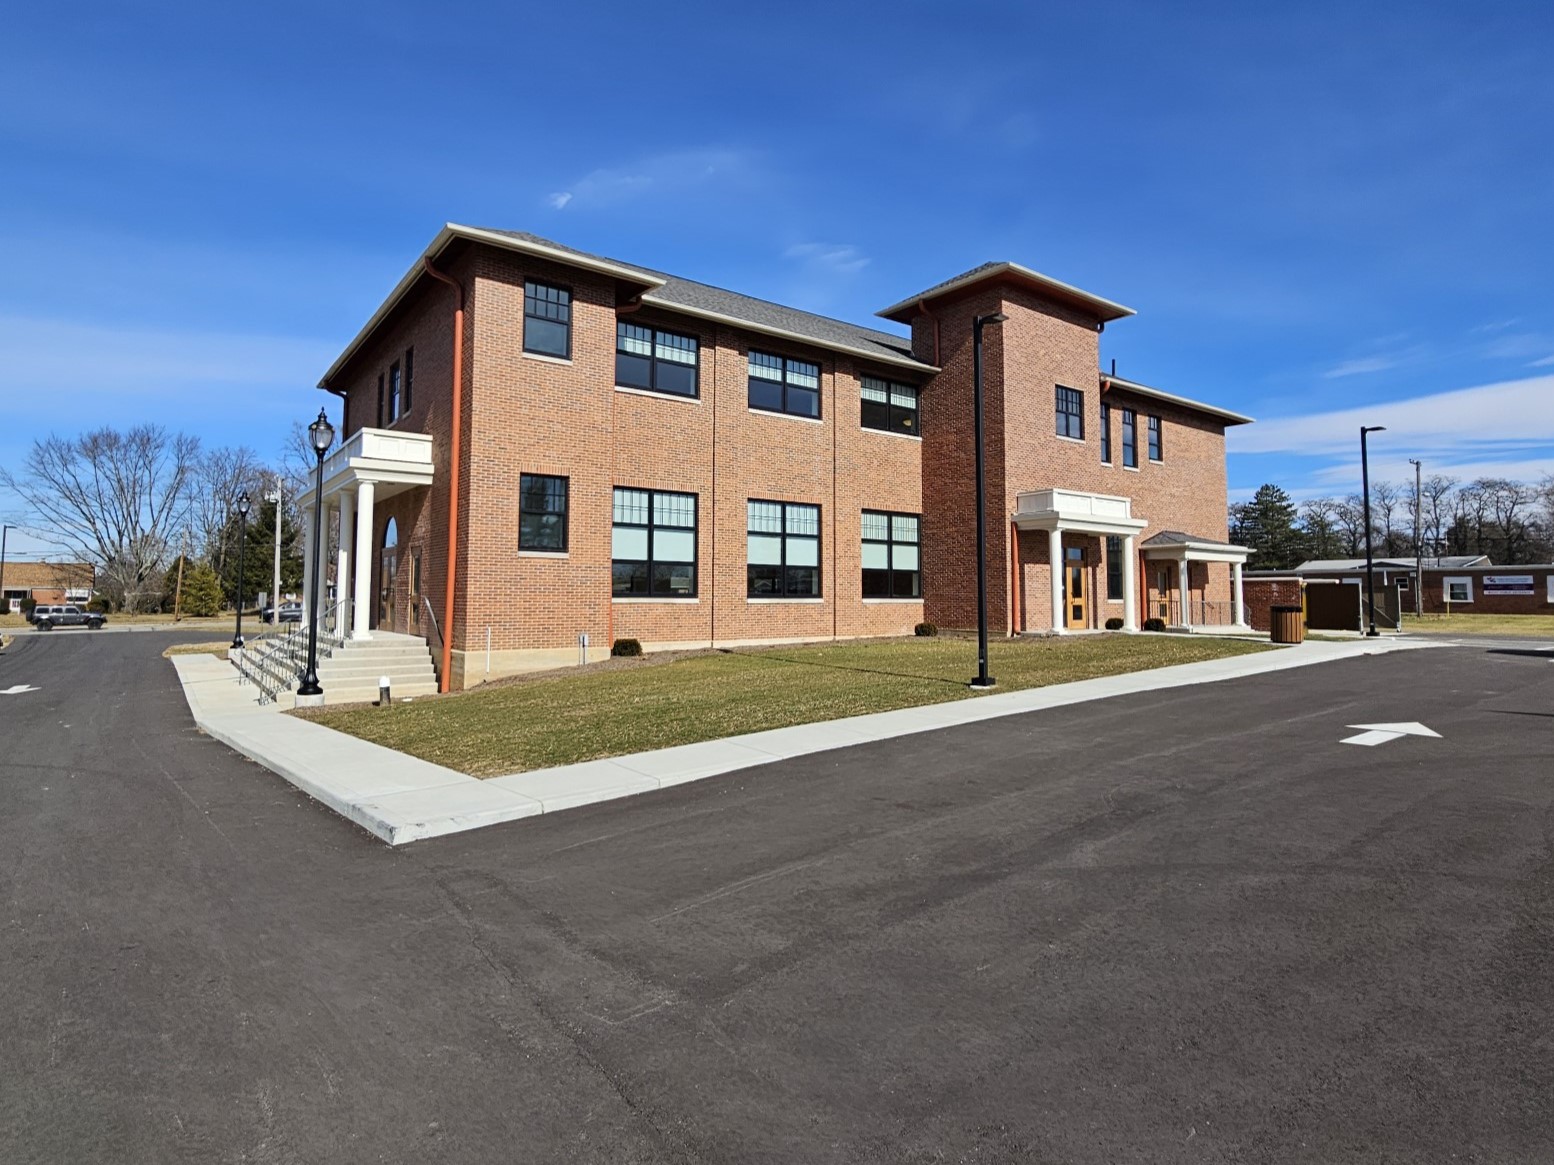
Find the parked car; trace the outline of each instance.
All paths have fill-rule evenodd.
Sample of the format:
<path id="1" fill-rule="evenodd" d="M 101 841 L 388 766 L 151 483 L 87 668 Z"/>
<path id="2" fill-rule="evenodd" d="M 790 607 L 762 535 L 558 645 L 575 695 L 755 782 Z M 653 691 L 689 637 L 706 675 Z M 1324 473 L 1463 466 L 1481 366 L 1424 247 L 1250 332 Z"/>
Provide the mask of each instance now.
<path id="1" fill-rule="evenodd" d="M 87 611 L 73 605 L 48 607 L 45 614 L 34 619 L 34 627 L 41 632 L 63 627 L 85 627 L 91 630 L 101 629 L 107 621 L 106 615 L 96 612 Z"/>
<path id="2" fill-rule="evenodd" d="M 262 621 L 268 623 L 300 623 L 302 618 L 302 605 L 298 602 L 284 602 L 280 605 L 277 619 L 277 609 L 273 606 L 266 606 L 261 613 Z"/>

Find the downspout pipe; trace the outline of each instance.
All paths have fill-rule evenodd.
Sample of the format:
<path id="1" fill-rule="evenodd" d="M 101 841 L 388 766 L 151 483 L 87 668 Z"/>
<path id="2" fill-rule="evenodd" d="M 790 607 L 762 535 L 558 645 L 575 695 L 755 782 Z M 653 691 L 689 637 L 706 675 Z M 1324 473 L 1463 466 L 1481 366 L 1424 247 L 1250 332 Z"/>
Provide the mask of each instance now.
<path id="1" fill-rule="evenodd" d="M 450 485 L 444 612 L 442 631 L 442 655 L 439 676 L 439 693 L 448 693 L 451 682 L 451 647 L 455 604 L 461 464 L 463 353 L 465 294 L 463 284 L 435 268 L 429 257 L 422 257 L 425 273 L 455 289 L 456 301 L 452 330 Z"/>

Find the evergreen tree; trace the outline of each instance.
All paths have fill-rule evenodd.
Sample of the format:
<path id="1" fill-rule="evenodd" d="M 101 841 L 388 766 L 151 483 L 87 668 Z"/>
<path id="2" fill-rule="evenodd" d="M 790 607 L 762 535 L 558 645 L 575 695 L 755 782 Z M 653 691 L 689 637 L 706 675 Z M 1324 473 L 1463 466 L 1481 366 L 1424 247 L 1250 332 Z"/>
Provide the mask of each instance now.
<path id="1" fill-rule="evenodd" d="M 276 507 L 269 500 L 255 505 L 247 520 L 243 554 L 243 596 L 245 604 L 252 605 L 260 592 L 269 593 L 273 588 L 274 549 Z M 299 534 L 289 515 L 282 513 L 282 532 L 281 587 L 283 592 L 300 590 L 303 572 Z M 220 572 L 220 580 L 226 601 L 236 602 L 240 520 L 234 515 L 223 529 L 221 537 L 225 548 L 222 558 L 224 565 Z"/>
<path id="2" fill-rule="evenodd" d="M 1296 507 L 1286 492 L 1276 485 L 1264 484 L 1257 491 L 1252 500 L 1235 507 L 1232 513 L 1233 522 L 1232 541 L 1253 551 L 1247 564 L 1250 569 L 1289 569 L 1299 564 L 1305 557 L 1305 541 L 1302 532 L 1296 525 Z"/>
<path id="3" fill-rule="evenodd" d="M 221 584 L 216 572 L 209 565 L 201 563 L 187 569 L 184 577 L 181 607 L 181 613 L 193 616 L 213 616 L 219 614 L 224 604 Z"/>

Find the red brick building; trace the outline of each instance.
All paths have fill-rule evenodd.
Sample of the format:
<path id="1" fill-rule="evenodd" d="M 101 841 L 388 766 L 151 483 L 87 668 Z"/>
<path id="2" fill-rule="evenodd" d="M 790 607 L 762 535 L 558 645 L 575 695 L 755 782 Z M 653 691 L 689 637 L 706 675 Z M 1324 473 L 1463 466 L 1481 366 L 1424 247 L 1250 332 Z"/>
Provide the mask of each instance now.
<path id="1" fill-rule="evenodd" d="M 1103 628 L 1110 617 L 1132 629 L 1151 616 L 1179 625 L 1241 624 L 1234 596 L 1245 551 L 1227 545 L 1224 429 L 1249 418 L 1099 371 L 1099 333 L 1132 310 L 1010 263 L 988 264 L 879 313 L 910 328 L 910 336 L 857 326 L 568 248 L 532 235 L 448 225 L 325 375 L 320 386 L 343 398 L 343 442 L 326 461 L 325 505 L 340 522 L 338 576 L 356 638 L 380 628 L 428 636 L 454 688 L 496 675 L 577 661 L 582 634 L 594 659 L 625 636 L 652 648 L 761 643 L 908 633 L 924 619 L 952 629 L 975 625 L 972 319 L 1002 314 L 983 331 L 990 623 L 1006 633 Z"/>

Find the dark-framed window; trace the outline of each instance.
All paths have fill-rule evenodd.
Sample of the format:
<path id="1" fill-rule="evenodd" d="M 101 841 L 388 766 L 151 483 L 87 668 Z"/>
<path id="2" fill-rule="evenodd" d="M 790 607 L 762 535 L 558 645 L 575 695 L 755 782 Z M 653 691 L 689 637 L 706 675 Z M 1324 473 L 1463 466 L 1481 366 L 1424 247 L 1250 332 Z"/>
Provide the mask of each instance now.
<path id="1" fill-rule="evenodd" d="M 692 337 L 643 326 L 622 320 L 617 322 L 616 385 L 690 397 L 698 397 L 698 339 Z"/>
<path id="2" fill-rule="evenodd" d="M 1083 440 L 1083 393 L 1078 390 L 1061 386 L 1056 386 L 1056 432 L 1060 436 Z"/>
<path id="3" fill-rule="evenodd" d="M 1148 456 L 1151 461 L 1158 462 L 1162 460 L 1162 419 L 1157 415 L 1148 415 L 1147 419 L 1147 440 Z"/>
<path id="4" fill-rule="evenodd" d="M 414 374 L 414 348 L 410 347 L 406 350 L 404 358 L 404 375 L 402 405 L 402 414 L 408 414 L 412 407 L 412 401 Z"/>
<path id="5" fill-rule="evenodd" d="M 691 598 L 697 596 L 697 516 L 698 498 L 697 494 L 615 487 L 613 499 L 612 554 L 612 593 L 616 596 Z"/>
<path id="6" fill-rule="evenodd" d="M 403 415 L 402 406 L 402 390 L 403 386 L 402 369 L 400 363 L 396 361 L 390 367 L 388 375 L 387 404 L 387 418 L 390 424 L 396 421 Z"/>
<path id="7" fill-rule="evenodd" d="M 747 504 L 747 590 L 750 597 L 817 597 L 821 595 L 820 541 L 820 507 L 816 505 L 750 499 Z"/>
<path id="8" fill-rule="evenodd" d="M 524 473 L 520 478 L 519 550 L 526 551 L 565 552 L 568 548 L 568 506 L 569 482 L 567 477 Z"/>
<path id="9" fill-rule="evenodd" d="M 862 376 L 860 385 L 861 407 L 861 427 L 866 428 L 919 436 L 919 391 L 916 387 L 900 384 L 869 376 Z"/>
<path id="10" fill-rule="evenodd" d="M 566 359 L 570 357 L 571 292 L 567 289 L 533 281 L 526 281 L 524 300 L 523 351 Z"/>
<path id="11" fill-rule="evenodd" d="M 1106 572 L 1107 600 L 1119 601 L 1124 599 L 1123 588 L 1123 540 L 1121 536 L 1107 535 L 1105 541 Z"/>
<path id="12" fill-rule="evenodd" d="M 750 408 L 813 418 L 820 418 L 820 368 L 818 364 L 755 351 L 750 351 L 748 359 L 749 380 L 748 401 Z"/>
<path id="13" fill-rule="evenodd" d="M 377 380 L 377 414 L 376 427 L 383 427 L 384 423 L 385 391 L 385 375 L 380 373 Z"/>
<path id="14" fill-rule="evenodd" d="M 1109 403 L 1102 402 L 1099 407 L 1101 461 L 1105 464 L 1111 464 L 1112 458 L 1111 433 L 1111 407 Z"/>
<path id="15" fill-rule="evenodd" d="M 920 520 L 919 515 L 865 510 L 862 514 L 862 595 L 866 598 L 921 598 L 920 569 Z"/>
<path id="16" fill-rule="evenodd" d="M 1121 419 L 1122 450 L 1123 466 L 1137 468 L 1138 463 L 1136 441 L 1136 413 L 1130 409 L 1123 409 Z"/>

